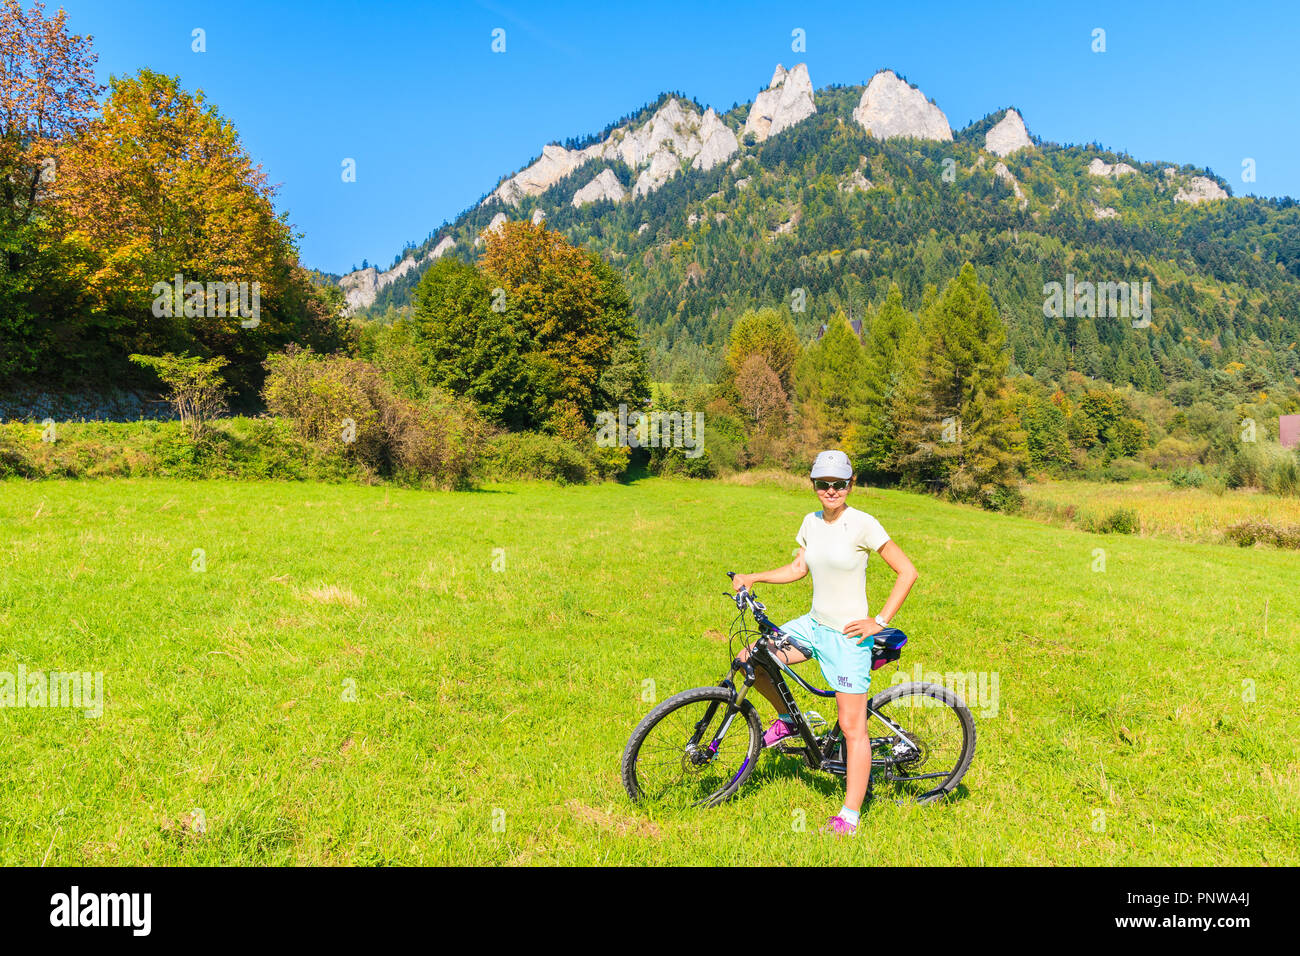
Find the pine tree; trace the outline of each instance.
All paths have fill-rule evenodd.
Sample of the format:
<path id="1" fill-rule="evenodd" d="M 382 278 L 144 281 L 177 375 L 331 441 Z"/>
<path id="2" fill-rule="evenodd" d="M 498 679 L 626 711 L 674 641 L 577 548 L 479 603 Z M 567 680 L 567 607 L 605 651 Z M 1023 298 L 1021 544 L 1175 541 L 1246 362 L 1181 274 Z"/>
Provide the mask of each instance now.
<path id="1" fill-rule="evenodd" d="M 916 318 L 903 305 L 901 293 L 896 283 L 892 283 L 885 299 L 878 311 L 873 311 L 864 348 L 868 370 L 865 392 L 865 421 L 863 427 L 863 466 L 875 470 L 883 469 L 896 454 L 897 419 L 900 409 L 897 399 L 913 385 L 918 367 L 921 337 Z"/>
<path id="2" fill-rule="evenodd" d="M 923 311 L 924 346 L 919 376 L 908 401 L 900 403 L 899 441 L 894 463 L 909 482 L 946 488 L 952 496 L 992 505 L 999 490 L 1013 486 L 1025 463 L 1024 437 L 1005 391 L 1004 377 L 1008 366 L 1003 323 L 995 311 L 987 287 L 980 283 L 969 261 L 936 301 Z"/>
<path id="3" fill-rule="evenodd" d="M 861 444 L 860 431 L 866 419 L 865 399 L 869 371 L 862 345 L 843 312 L 837 312 L 828 324 L 827 332 L 805 351 L 796 368 L 796 390 L 805 410 L 805 418 L 814 423 L 818 442 L 827 447 L 843 447 L 852 458 L 856 450 L 847 446 Z"/>

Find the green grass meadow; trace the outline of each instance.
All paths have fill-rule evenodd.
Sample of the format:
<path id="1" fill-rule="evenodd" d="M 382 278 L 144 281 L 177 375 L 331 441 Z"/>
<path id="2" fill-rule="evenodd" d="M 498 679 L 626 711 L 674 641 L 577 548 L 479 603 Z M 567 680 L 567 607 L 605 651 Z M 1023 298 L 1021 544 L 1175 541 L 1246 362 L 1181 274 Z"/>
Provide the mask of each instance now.
<path id="1" fill-rule="evenodd" d="M 738 798 L 719 808 L 652 817 L 628 803 L 618 771 L 627 736 L 655 700 L 723 678 L 734 605 L 723 599 L 727 570 L 758 571 L 788 562 L 802 515 L 818 506 L 811 491 L 652 478 L 620 485 L 492 484 L 477 492 L 436 493 L 379 486 L 135 479 L 0 483 L 0 669 L 103 671 L 104 713 L 95 719 L 65 708 L 0 708 L 0 863 L 8 865 L 149 864 L 1300 864 L 1300 588 L 1300 558 L 1295 553 L 1073 531 L 893 491 L 856 489 L 849 503 L 877 515 L 922 575 L 896 623 L 911 635 L 900 669 L 997 674 L 996 708 L 970 700 L 979 733 L 975 761 L 954 798 L 934 807 L 899 806 L 881 789 L 853 840 L 835 842 L 816 831 L 839 806 L 844 782 L 767 752 Z M 778 624 L 808 611 L 811 581 L 756 589 Z M 877 557 L 867 571 L 873 614 L 893 579 Z M 888 685 L 893 667 L 876 672 L 876 690 Z"/>

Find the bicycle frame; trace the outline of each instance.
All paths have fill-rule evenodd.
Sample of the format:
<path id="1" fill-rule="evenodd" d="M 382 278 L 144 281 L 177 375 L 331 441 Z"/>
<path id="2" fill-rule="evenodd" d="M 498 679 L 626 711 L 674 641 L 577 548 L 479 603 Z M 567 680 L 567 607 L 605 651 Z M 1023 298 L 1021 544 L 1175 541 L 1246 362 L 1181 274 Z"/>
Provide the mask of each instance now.
<path id="1" fill-rule="evenodd" d="M 746 591 L 735 599 L 743 612 L 747 606 L 753 613 L 761 634 L 747 660 L 733 659 L 728 675 L 719 685 L 732 691 L 734 696 L 726 717 L 705 752 L 698 751 L 699 739 L 716 711 L 716 704 L 709 707 L 687 746 L 693 758 L 696 752 L 703 759 L 716 752 L 756 678 L 755 664 L 763 669 L 777 690 L 804 745 L 802 752 L 811 769 L 843 775 L 847 772 L 845 761 L 834 757 L 843 740 L 838 720 L 820 741 L 794 698 L 784 676 L 788 675 L 810 693 L 823 698 L 836 698 L 836 691 L 817 688 L 802 678 L 770 650 L 769 643 L 778 639 L 784 640 L 784 634 L 765 616 L 763 607 Z M 874 708 L 867 699 L 868 722 L 873 716 L 894 733 L 894 740 L 888 737 L 868 738 L 872 754 L 871 768 L 888 768 L 900 762 L 898 755 L 876 756 L 876 747 L 902 741 L 912 745 L 904 729 L 894 721 Z M 733 679 L 738 672 L 744 674 L 743 686 L 738 689 Z"/>

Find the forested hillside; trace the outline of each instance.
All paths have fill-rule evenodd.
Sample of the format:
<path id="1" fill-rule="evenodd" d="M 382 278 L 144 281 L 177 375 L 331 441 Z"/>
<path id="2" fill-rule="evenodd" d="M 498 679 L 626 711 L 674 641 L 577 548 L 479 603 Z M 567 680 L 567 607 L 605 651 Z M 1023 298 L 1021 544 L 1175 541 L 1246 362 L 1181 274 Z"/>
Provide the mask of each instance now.
<path id="1" fill-rule="evenodd" d="M 819 89 L 816 114 L 760 144 L 744 145 L 735 159 L 705 172 L 687 168 L 650 195 L 573 207 L 568 199 L 605 167 L 630 190 L 633 172 L 618 161 L 596 160 L 513 208 L 494 200 L 468 211 L 413 251 L 422 254 L 448 235 L 456 239 L 455 255 L 475 259 L 474 239 L 498 212 L 523 220 L 540 211 L 550 228 L 607 257 L 625 275 L 654 379 L 684 382 L 713 380 L 729 329 L 744 308 L 773 305 L 787 310 L 806 342 L 839 310 L 859 320 L 897 282 L 908 310 L 920 309 L 926 286 L 942 287 L 969 259 L 1006 325 L 1012 370 L 1055 380 L 1070 370 L 1158 394 L 1181 382 L 1256 390 L 1277 382 L 1290 389 L 1300 368 L 1300 212 L 1294 201 L 1232 198 L 1192 203 L 1174 200 L 1187 178 L 1209 172 L 1115 154 L 1095 145 L 1063 146 L 1041 142 L 1000 159 L 984 149 L 984 135 L 1004 114 L 998 111 L 956 133 L 953 142 L 874 138 L 852 119 L 863 86 Z M 1129 316 L 1045 315 L 1045 284 L 1071 282 L 1151 283 L 1150 326 L 1135 328 Z M 421 271 L 414 270 L 384 289 L 366 314 L 377 319 L 406 307 Z M 1088 165 L 1099 158 L 1108 164 L 1128 163 L 1130 175 L 1092 175 Z M 724 121 L 739 133 L 747 106 L 724 114 Z M 632 117 L 644 121 L 667 96 Z"/>

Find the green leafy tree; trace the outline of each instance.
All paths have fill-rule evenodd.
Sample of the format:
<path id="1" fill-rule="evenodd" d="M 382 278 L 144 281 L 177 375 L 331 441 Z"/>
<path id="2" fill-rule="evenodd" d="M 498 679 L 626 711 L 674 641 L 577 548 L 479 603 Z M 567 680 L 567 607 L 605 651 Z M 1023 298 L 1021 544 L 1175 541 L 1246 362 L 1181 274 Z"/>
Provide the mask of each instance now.
<path id="1" fill-rule="evenodd" d="M 725 354 L 727 373 L 733 378 L 751 355 L 760 354 L 771 370 L 776 374 L 783 389 L 790 392 L 795 365 L 801 353 L 799 341 L 788 315 L 775 308 L 767 307 L 744 312 L 736 321 L 731 330 Z"/>
<path id="2" fill-rule="evenodd" d="M 422 352 L 434 382 L 477 403 L 487 417 L 511 428 L 523 428 L 535 424 L 534 380 L 524 356 L 526 344 L 505 310 L 493 309 L 493 299 L 486 278 L 473 266 L 445 256 L 427 270 L 416 291 L 410 327 L 414 344 Z"/>
<path id="3" fill-rule="evenodd" d="M 193 437 L 199 437 L 208 421 L 225 410 L 228 390 L 220 370 L 228 364 L 228 360 L 220 356 L 209 359 L 195 356 L 166 353 L 159 356 L 132 354 L 129 359 L 136 364 L 152 370 L 168 388 L 168 399 L 183 423 L 188 426 Z"/>
<path id="4" fill-rule="evenodd" d="M 812 404 L 822 425 L 821 445 L 845 446 L 854 457 L 861 455 L 868 415 L 868 399 L 870 368 L 863 345 L 841 311 L 832 318 L 824 335 L 807 349 L 800 362 L 798 378 L 801 400 Z"/>

